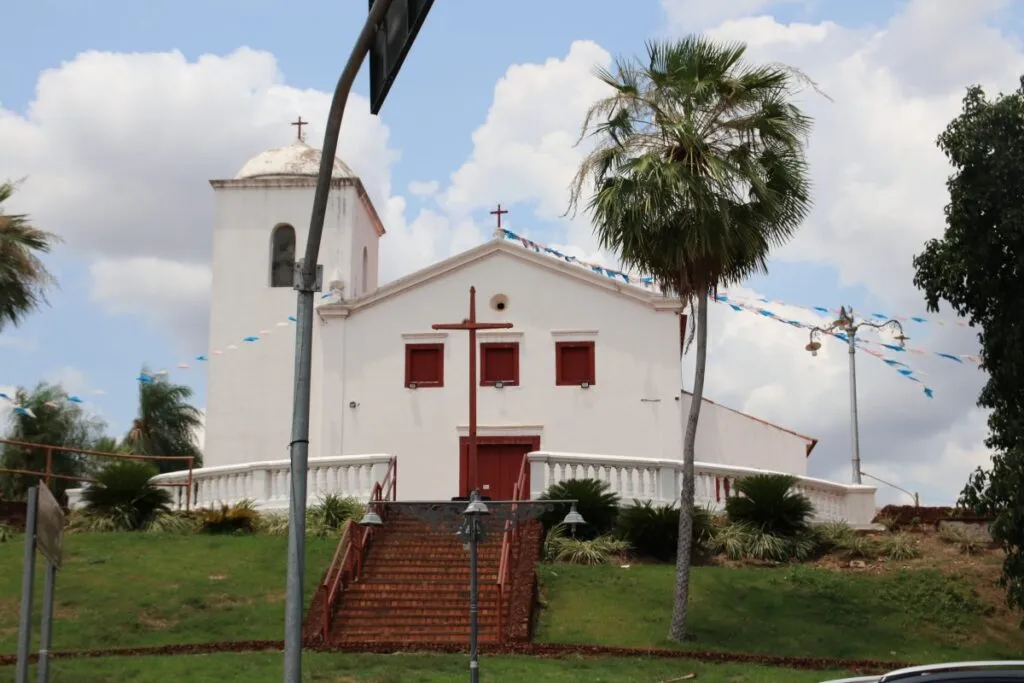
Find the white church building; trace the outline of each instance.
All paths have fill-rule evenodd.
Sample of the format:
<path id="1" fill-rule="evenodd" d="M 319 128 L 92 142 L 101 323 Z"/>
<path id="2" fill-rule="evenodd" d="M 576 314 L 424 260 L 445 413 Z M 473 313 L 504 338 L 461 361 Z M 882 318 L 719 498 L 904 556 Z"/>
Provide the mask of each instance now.
<path id="1" fill-rule="evenodd" d="M 626 503 L 636 499 L 670 504 L 679 497 L 683 427 L 690 397 L 680 389 L 681 331 L 686 327 L 679 301 L 612 279 L 498 237 L 387 284 L 378 281 L 379 246 L 387 231 L 358 177 L 340 160 L 335 161 L 320 255 L 325 287 L 335 295 L 318 301 L 314 325 L 309 491 L 312 502 L 326 492 L 365 498 L 395 457 L 399 500 L 444 500 L 467 493 L 468 335 L 465 331 L 436 331 L 432 324 L 460 322 L 467 317 L 470 287 L 476 287 L 478 321 L 512 323 L 512 328 L 478 333 L 478 464 L 482 493 L 496 500 L 510 497 L 524 455 L 529 458 L 529 488 L 535 498 L 554 482 L 577 476 L 605 479 Z M 266 151 L 247 161 L 233 178 L 210 181 L 216 202 L 212 233 L 211 348 L 261 331 L 259 342 L 209 359 L 203 468 L 193 472 L 192 506 L 206 507 L 250 499 L 266 510 L 286 508 L 294 361 L 294 328 L 272 327 L 295 312 L 294 260 L 303 253 L 321 152 L 298 140 L 287 146 Z M 700 503 L 721 507 L 735 479 L 761 471 L 790 472 L 815 504 L 818 518 L 867 525 L 874 513 L 874 487 L 827 482 L 805 476 L 817 440 L 709 401 L 702 408 L 697 445 L 697 496 Z M 159 475 L 158 483 L 186 483 L 187 472 Z"/>

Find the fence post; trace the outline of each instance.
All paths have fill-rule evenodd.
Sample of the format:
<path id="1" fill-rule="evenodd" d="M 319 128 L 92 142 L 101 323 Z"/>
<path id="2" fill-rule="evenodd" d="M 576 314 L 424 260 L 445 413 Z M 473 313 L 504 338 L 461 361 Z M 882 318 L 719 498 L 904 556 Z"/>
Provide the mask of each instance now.
<path id="1" fill-rule="evenodd" d="M 53 457 L 53 446 L 47 446 L 46 449 L 45 483 L 47 487 L 52 490 Z"/>
<path id="2" fill-rule="evenodd" d="M 193 469 L 194 459 L 191 455 L 188 460 L 188 472 L 186 496 L 186 512 L 190 511 L 193 486 Z"/>

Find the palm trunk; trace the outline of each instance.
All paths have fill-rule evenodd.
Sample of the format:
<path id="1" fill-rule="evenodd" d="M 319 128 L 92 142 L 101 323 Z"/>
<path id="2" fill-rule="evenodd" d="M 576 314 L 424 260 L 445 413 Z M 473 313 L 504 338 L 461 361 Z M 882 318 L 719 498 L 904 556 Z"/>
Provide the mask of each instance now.
<path id="1" fill-rule="evenodd" d="M 707 340 L 708 295 L 706 291 L 699 293 L 697 304 L 696 337 L 697 344 L 695 376 L 689 412 L 685 427 L 683 446 L 683 466 L 677 553 L 675 597 L 669 639 L 679 642 L 687 638 L 687 625 L 692 542 L 695 489 L 694 477 L 695 443 L 702 400 L 706 366 Z"/>

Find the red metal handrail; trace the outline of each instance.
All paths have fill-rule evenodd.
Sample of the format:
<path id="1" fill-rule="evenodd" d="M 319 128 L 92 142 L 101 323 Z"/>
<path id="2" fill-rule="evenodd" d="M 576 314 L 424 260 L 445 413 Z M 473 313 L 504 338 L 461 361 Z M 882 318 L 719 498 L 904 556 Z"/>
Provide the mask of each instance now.
<path id="1" fill-rule="evenodd" d="M 108 452 L 7 439 L 0 439 L 0 446 L 7 445 L 30 449 L 44 449 L 46 454 L 45 463 L 45 471 L 33 471 L 24 469 L 8 468 L 0 469 L 0 472 L 38 477 L 45 482 L 48 487 L 52 486 L 52 479 L 64 479 L 90 483 L 95 482 L 91 478 L 57 474 L 53 470 L 53 455 L 74 454 L 140 461 L 187 461 L 188 469 L 187 482 L 183 484 L 179 483 L 161 483 L 157 485 L 173 488 L 186 488 L 185 510 L 191 510 L 194 461 L 194 456 L 150 456 Z"/>
<path id="2" fill-rule="evenodd" d="M 513 501 L 510 517 L 506 522 L 503 534 L 497 582 L 498 590 L 498 633 L 499 643 L 504 643 L 506 635 L 503 628 L 504 596 L 506 592 L 510 592 L 508 588 L 511 582 L 510 577 L 511 553 L 513 545 L 518 539 L 520 531 L 520 525 L 515 522 L 517 505 Z M 526 500 L 530 497 L 527 490 L 526 479 L 528 468 L 528 455 L 524 455 L 522 460 L 519 474 L 513 489 L 512 501 Z"/>
<path id="3" fill-rule="evenodd" d="M 362 572 L 365 553 L 374 532 L 374 528 L 361 526 L 348 519 L 338 545 L 324 578 L 322 585 L 325 595 L 322 622 L 322 634 L 325 641 L 328 637 L 339 594 L 352 582 L 358 580 Z M 387 509 L 379 503 L 396 500 L 397 484 L 397 458 L 392 457 L 382 481 L 374 484 L 366 510 L 374 509 L 384 519 Z"/>

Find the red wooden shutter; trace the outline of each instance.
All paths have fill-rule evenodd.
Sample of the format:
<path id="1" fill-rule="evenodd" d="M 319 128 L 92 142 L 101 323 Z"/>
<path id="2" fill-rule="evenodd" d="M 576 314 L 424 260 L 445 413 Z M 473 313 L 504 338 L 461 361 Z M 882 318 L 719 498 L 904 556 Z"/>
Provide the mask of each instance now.
<path id="1" fill-rule="evenodd" d="M 579 385 L 585 382 L 591 385 L 595 383 L 595 351 L 593 342 L 556 342 L 556 385 Z"/>
<path id="2" fill-rule="evenodd" d="M 509 343 L 484 343 L 480 345 L 481 353 L 481 386 L 492 386 L 497 382 L 502 382 L 506 385 L 519 385 L 519 347 L 518 343 L 513 342 Z"/>
<path id="3" fill-rule="evenodd" d="M 418 387 L 442 387 L 444 382 L 443 361 L 443 344 L 406 344 L 406 376 L 405 381 L 406 387 L 413 383 Z"/>

